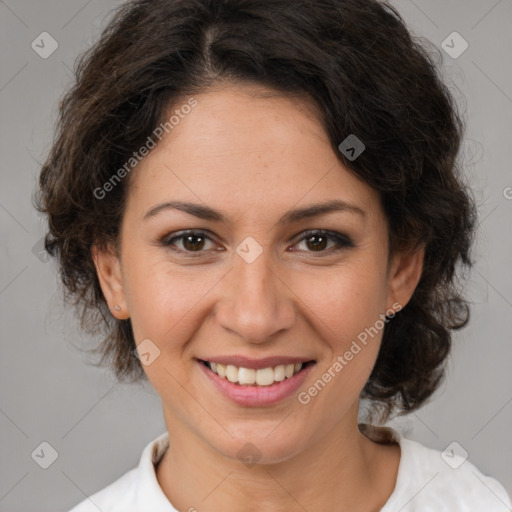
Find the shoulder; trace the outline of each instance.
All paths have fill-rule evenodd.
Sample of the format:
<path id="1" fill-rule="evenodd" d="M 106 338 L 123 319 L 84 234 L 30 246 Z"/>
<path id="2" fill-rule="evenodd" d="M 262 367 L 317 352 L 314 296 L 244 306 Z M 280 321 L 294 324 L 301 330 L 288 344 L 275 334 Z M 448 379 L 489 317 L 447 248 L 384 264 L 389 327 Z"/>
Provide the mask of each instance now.
<path id="1" fill-rule="evenodd" d="M 467 458 L 467 454 L 455 445 L 442 452 L 425 446 L 415 441 L 403 438 L 399 433 L 398 438 L 401 449 L 401 460 L 395 490 L 382 512 L 389 512 L 397 510 L 404 512 L 416 512 L 428 510 L 458 512 L 510 512 L 512 504 L 504 488 L 497 480 L 480 472 Z"/>
<path id="2" fill-rule="evenodd" d="M 156 476 L 155 463 L 159 461 L 168 446 L 168 436 L 167 432 L 148 443 L 141 454 L 139 465 L 127 472 L 111 484 L 85 499 L 73 508 L 69 512 L 108 512 L 138 512 L 145 507 L 155 512 L 175 512 L 175 509 L 167 499 L 160 487 Z"/>
<path id="3" fill-rule="evenodd" d="M 106 512 L 122 511 L 129 511 L 135 500 L 135 493 L 139 483 L 139 468 L 134 468 L 126 473 L 111 484 L 82 501 L 68 512 L 97 512 L 99 509 Z"/>

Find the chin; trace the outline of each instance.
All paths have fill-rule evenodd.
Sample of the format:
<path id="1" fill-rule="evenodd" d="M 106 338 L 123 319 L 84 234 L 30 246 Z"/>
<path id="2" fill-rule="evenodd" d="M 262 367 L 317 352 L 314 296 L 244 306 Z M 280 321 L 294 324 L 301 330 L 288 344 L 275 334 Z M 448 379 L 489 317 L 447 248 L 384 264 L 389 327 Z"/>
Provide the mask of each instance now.
<path id="1" fill-rule="evenodd" d="M 272 428 L 268 429 L 255 428 L 239 429 L 236 434 L 231 433 L 233 437 L 224 436 L 220 439 L 210 441 L 211 446 L 222 455 L 233 460 L 242 462 L 250 466 L 257 464 L 275 464 L 289 460 L 302 451 L 302 447 L 304 443 L 303 435 L 284 430 L 278 434 L 271 430 L 277 426 L 275 424 Z"/>

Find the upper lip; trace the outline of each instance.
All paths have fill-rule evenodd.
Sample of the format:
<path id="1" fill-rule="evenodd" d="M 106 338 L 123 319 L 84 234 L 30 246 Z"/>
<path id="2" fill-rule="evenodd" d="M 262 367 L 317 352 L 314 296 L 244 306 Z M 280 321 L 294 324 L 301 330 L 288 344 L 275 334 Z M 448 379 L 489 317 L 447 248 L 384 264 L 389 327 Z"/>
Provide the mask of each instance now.
<path id="1" fill-rule="evenodd" d="M 300 363 L 304 363 L 312 360 L 311 358 L 303 357 L 279 356 L 275 356 L 256 359 L 240 355 L 220 355 L 218 356 L 214 356 L 202 359 L 200 360 L 246 368 L 253 369 L 259 369 L 278 366 L 279 365 L 283 365 Z"/>

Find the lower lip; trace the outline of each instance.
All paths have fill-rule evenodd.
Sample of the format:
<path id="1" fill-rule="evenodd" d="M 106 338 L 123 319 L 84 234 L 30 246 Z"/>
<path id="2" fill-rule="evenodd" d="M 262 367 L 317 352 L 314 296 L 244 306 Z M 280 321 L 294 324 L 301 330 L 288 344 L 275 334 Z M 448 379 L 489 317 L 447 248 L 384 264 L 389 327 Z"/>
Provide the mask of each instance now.
<path id="1" fill-rule="evenodd" d="M 215 373 L 203 363 L 198 360 L 197 362 L 204 373 L 224 396 L 241 406 L 252 406 L 252 407 L 273 405 L 290 396 L 300 387 L 313 367 L 314 363 L 307 366 L 292 377 L 268 386 L 256 386 L 235 384 L 222 377 Z"/>

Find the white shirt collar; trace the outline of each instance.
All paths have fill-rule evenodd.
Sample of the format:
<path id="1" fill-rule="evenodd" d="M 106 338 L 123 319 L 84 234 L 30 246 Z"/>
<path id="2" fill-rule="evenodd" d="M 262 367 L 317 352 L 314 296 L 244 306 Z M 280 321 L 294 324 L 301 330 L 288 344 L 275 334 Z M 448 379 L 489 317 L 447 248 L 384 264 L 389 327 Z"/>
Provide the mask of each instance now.
<path id="1" fill-rule="evenodd" d="M 155 466 L 159 461 L 169 446 L 168 432 L 165 432 L 149 443 L 144 449 L 141 455 L 139 466 L 137 469 L 140 479 L 137 491 L 136 502 L 139 510 L 150 510 L 153 512 L 178 512 L 171 504 L 161 488 L 157 479 Z M 147 505 L 151 505 L 150 509 Z"/>
<path id="2" fill-rule="evenodd" d="M 165 432 L 149 443 L 143 450 L 137 470 L 140 479 L 137 491 L 136 500 L 136 504 L 142 511 L 150 502 L 152 512 L 178 512 L 171 504 L 161 488 L 156 476 L 156 465 L 164 454 L 169 445 L 169 440 L 168 433 Z M 367 437 L 378 442 L 395 442 L 401 445 L 404 440 L 402 434 L 398 431 L 389 427 L 377 427 L 369 425 L 360 424 L 360 429 Z M 406 465 L 404 449 L 402 450 L 397 482 L 405 478 L 404 469 Z M 394 492 L 387 504 L 391 503 Z"/>

